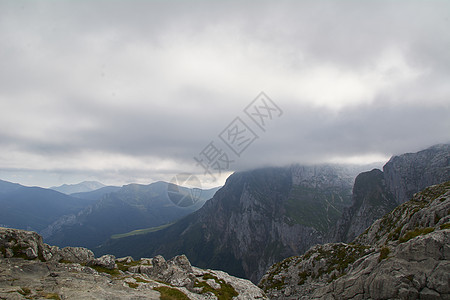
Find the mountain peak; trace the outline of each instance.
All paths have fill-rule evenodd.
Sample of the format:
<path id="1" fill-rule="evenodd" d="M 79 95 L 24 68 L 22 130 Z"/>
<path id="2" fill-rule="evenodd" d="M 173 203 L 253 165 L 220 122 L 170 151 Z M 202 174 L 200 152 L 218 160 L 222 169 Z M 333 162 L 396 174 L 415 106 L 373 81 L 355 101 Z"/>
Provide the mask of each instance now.
<path id="1" fill-rule="evenodd" d="M 55 186 L 50 188 L 50 189 L 66 194 L 70 194 L 84 192 L 89 192 L 107 186 L 97 181 L 85 181 L 75 184 L 64 184 L 60 186 Z"/>

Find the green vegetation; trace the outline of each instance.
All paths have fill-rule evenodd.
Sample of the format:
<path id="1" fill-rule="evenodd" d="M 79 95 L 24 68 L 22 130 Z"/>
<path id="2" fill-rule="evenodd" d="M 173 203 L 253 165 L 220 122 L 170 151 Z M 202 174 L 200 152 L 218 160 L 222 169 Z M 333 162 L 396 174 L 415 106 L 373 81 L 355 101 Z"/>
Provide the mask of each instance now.
<path id="1" fill-rule="evenodd" d="M 211 274 L 204 274 L 202 278 L 205 280 L 212 279 L 217 283 L 220 285 L 220 289 L 215 289 L 213 288 L 204 281 L 202 281 L 196 280 L 194 286 L 194 287 L 198 287 L 202 288 L 201 294 L 202 294 L 210 292 L 214 294 L 219 300 L 227 300 L 239 295 L 235 289 L 230 284 L 226 283 L 223 279 L 219 279 Z"/>
<path id="2" fill-rule="evenodd" d="M 442 230 L 446 229 L 450 229 L 450 223 L 446 223 L 441 225 L 440 226 L 441 231 Z"/>
<path id="3" fill-rule="evenodd" d="M 59 263 L 69 264 L 74 263 L 68 260 L 62 259 L 61 259 L 60 258 Z"/>
<path id="4" fill-rule="evenodd" d="M 19 293 L 24 296 L 30 295 L 31 294 L 31 290 L 29 288 L 25 287 L 21 287 L 21 289 L 17 291 Z"/>
<path id="5" fill-rule="evenodd" d="M 311 277 L 311 273 L 308 271 L 298 272 L 299 280 L 298 285 L 303 285 L 306 281 L 306 280 L 310 275 Z"/>
<path id="6" fill-rule="evenodd" d="M 281 278 L 281 280 L 277 279 L 274 278 L 274 276 L 280 273 L 282 269 L 288 268 L 289 263 L 294 259 L 298 257 L 291 257 L 275 264 L 271 267 L 270 272 L 268 277 L 263 279 L 261 282 L 260 286 L 264 286 L 264 291 L 269 291 L 267 290 L 275 289 L 279 290 L 283 288 L 285 284 L 285 278 Z M 267 284 L 268 286 L 265 285 Z"/>
<path id="7" fill-rule="evenodd" d="M 130 288 L 132 288 L 136 289 L 139 285 L 138 283 L 128 282 L 126 282 Z"/>
<path id="8" fill-rule="evenodd" d="M 425 188 L 421 193 L 422 198 L 430 198 L 430 202 L 434 201 L 436 199 L 446 193 L 450 187 L 450 181 L 446 181 L 448 182 L 445 182 L 436 186 L 433 186 Z"/>
<path id="9" fill-rule="evenodd" d="M 425 228 L 416 228 L 415 230 L 406 232 L 404 236 L 399 239 L 399 242 L 402 243 L 421 235 L 425 235 L 434 231 L 436 229 L 432 227 L 427 227 Z"/>
<path id="10" fill-rule="evenodd" d="M 129 267 L 136 266 L 142 264 L 146 264 L 148 263 L 144 263 L 142 260 L 136 261 L 133 260 L 133 261 L 126 263 L 128 262 L 118 262 L 116 261 L 117 266 L 119 270 L 125 272 L 129 270 Z"/>
<path id="11" fill-rule="evenodd" d="M 147 283 L 151 282 L 140 277 L 136 276 L 137 277 L 132 277 L 138 282 L 143 283 Z"/>
<path id="12" fill-rule="evenodd" d="M 342 213 L 343 206 L 350 201 L 350 193 L 344 189 L 340 190 L 333 189 L 327 190 L 322 190 L 300 186 L 294 186 L 285 204 L 286 213 L 293 223 L 294 224 L 299 224 L 314 228 L 323 233 L 327 232 L 330 227 L 338 220 Z"/>
<path id="13" fill-rule="evenodd" d="M 147 228 L 135 230 L 131 231 L 131 232 L 119 234 L 115 234 L 111 236 L 111 239 L 118 239 L 126 237 L 140 235 L 158 231 L 166 228 L 174 224 L 175 223 L 168 223 L 170 224 L 165 224 L 160 226 Z"/>
<path id="14" fill-rule="evenodd" d="M 380 255 L 378 261 L 380 262 L 382 260 L 387 258 L 390 252 L 390 249 L 388 247 L 384 247 L 380 249 Z"/>
<path id="15" fill-rule="evenodd" d="M 61 300 L 60 296 L 58 294 L 54 293 L 48 293 L 44 295 L 44 298 L 47 299 Z"/>
<path id="16" fill-rule="evenodd" d="M 105 273 L 110 275 L 114 277 L 117 277 L 121 275 L 120 271 L 117 269 L 109 269 L 99 266 L 92 266 L 90 267 L 100 273 Z"/>
<path id="17" fill-rule="evenodd" d="M 163 300 L 190 300 L 184 293 L 174 288 L 167 287 L 163 286 L 159 286 L 161 287 L 156 287 L 153 289 L 161 293 L 160 299 Z"/>

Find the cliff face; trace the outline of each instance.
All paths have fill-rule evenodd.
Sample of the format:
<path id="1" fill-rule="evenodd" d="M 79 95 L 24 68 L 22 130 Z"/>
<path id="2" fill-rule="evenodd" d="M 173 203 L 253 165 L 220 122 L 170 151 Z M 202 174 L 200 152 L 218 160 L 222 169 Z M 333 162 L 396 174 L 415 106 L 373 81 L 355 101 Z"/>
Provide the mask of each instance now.
<path id="1" fill-rule="evenodd" d="M 376 219 L 380 218 L 388 212 L 393 210 L 397 205 L 393 195 L 388 191 L 382 171 L 375 169 L 369 172 L 365 172 L 360 174 L 356 177 L 352 195 L 352 205 L 345 209 L 342 217 L 337 224 L 335 231 L 335 236 L 333 239 L 337 241 L 351 241 L 355 238 L 373 223 Z"/>
<path id="2" fill-rule="evenodd" d="M 266 292 L 271 299 L 443 299 L 449 299 L 450 292 L 450 181 L 426 189 L 376 222 L 350 244 L 339 243 L 314 246 L 302 256 L 289 258 L 271 267 L 259 284 Z"/>
<path id="3" fill-rule="evenodd" d="M 68 247 L 61 249 L 55 246 L 50 246 L 42 242 L 41 236 L 34 232 L 12 229 L 0 228 L 0 299 L 158 299 L 171 296 L 177 299 L 217 299 L 219 295 L 228 299 L 267 299 L 264 293 L 249 281 L 231 276 L 224 272 L 209 270 L 203 270 L 192 266 L 185 256 L 178 256 L 168 261 L 161 256 L 135 261 L 130 257 L 126 257 L 118 259 L 111 255 L 105 255 L 99 258 L 95 258 L 93 253 L 86 248 Z"/>
<path id="4" fill-rule="evenodd" d="M 202 209 L 166 229 L 151 234 L 112 241 L 96 251 L 100 253 L 113 253 L 118 255 L 149 256 L 160 254 L 169 257 L 184 253 L 197 266 L 224 270 L 236 276 L 248 278 L 254 282 L 258 281 L 270 265 L 286 257 L 306 251 L 312 245 L 324 242 L 340 217 L 345 206 L 349 206 L 351 199 L 351 189 L 355 175 L 354 170 L 345 167 L 324 165 L 322 166 L 293 166 L 285 168 L 268 168 L 236 173 L 229 177 L 226 183 Z"/>
<path id="5" fill-rule="evenodd" d="M 450 145 L 437 145 L 416 153 L 410 153 L 392 157 L 388 163 L 383 167 L 383 172 L 375 169 L 369 172 L 362 173 L 357 176 L 353 189 L 352 201 L 352 205 L 344 210 L 343 216 L 339 221 L 334 232 L 334 236 L 329 239 L 332 241 L 339 241 L 350 242 L 376 220 L 393 210 L 395 207 L 411 198 L 414 194 L 428 186 L 450 180 Z"/>
<path id="6" fill-rule="evenodd" d="M 383 168 L 384 176 L 388 190 L 393 194 L 398 205 L 410 199 L 417 192 L 428 186 L 440 183 L 445 181 L 450 180 L 450 144 L 444 144 L 434 146 L 416 153 L 409 153 L 392 157 L 389 161 Z"/>

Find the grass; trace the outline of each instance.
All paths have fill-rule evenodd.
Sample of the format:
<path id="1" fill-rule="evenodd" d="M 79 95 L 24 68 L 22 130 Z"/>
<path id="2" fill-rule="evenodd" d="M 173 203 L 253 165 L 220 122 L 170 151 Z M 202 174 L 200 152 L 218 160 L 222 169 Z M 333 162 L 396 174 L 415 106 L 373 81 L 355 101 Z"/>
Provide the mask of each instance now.
<path id="1" fill-rule="evenodd" d="M 295 223 L 307 226 L 312 227 L 323 233 L 327 232 L 330 226 L 338 220 L 342 213 L 342 204 L 348 197 L 347 193 L 343 190 L 316 191 L 316 189 L 299 186 L 294 186 L 290 195 L 284 205 L 288 216 L 294 225 Z"/>
<path id="2" fill-rule="evenodd" d="M 43 297 L 46 299 L 48 299 L 61 300 L 60 296 L 58 294 L 54 293 L 48 293 Z"/>
<path id="3" fill-rule="evenodd" d="M 68 260 L 62 259 L 61 259 L 60 258 L 59 263 L 70 264 L 74 263 Z"/>
<path id="4" fill-rule="evenodd" d="M 99 266 L 92 266 L 90 267 L 100 273 L 105 273 L 110 275 L 116 277 L 121 275 L 120 271 L 117 269 L 109 269 Z"/>
<path id="5" fill-rule="evenodd" d="M 202 288 L 201 294 L 204 294 L 210 292 L 214 294 L 218 299 L 219 300 L 227 300 L 239 295 L 233 286 L 232 286 L 221 279 L 219 279 L 211 274 L 204 274 L 203 277 L 204 280 L 212 279 L 217 283 L 220 285 L 220 289 L 215 289 L 213 288 L 205 282 L 196 280 L 194 287 L 198 287 Z"/>
<path id="6" fill-rule="evenodd" d="M 440 226 L 441 231 L 442 230 L 446 229 L 450 229 L 450 223 L 446 223 L 441 225 Z"/>
<path id="7" fill-rule="evenodd" d="M 131 282 L 126 282 L 130 288 L 132 288 L 136 289 L 139 285 L 139 284 Z"/>
<path id="8" fill-rule="evenodd" d="M 190 300 L 184 293 L 176 289 L 168 287 L 162 286 L 158 287 L 156 287 L 153 289 L 161 293 L 160 299 L 163 300 Z"/>
<path id="9" fill-rule="evenodd" d="M 380 251 L 380 255 L 378 261 L 380 262 L 382 260 L 387 258 L 390 252 L 390 249 L 387 247 L 382 247 Z"/>
<path id="10" fill-rule="evenodd" d="M 30 295 L 31 294 L 31 290 L 29 288 L 25 287 L 21 287 L 21 289 L 17 291 L 19 293 L 24 296 Z"/>
<path id="11" fill-rule="evenodd" d="M 131 236 L 140 235 L 152 232 L 155 232 L 166 228 L 175 223 L 168 223 L 170 224 L 165 224 L 160 226 L 148 228 L 140 229 L 136 230 L 126 233 L 119 234 L 115 234 L 111 236 L 111 239 L 118 239 Z"/>
<path id="12" fill-rule="evenodd" d="M 427 227 L 425 228 L 416 228 L 415 230 L 406 232 L 403 237 L 402 236 L 399 240 L 400 243 L 403 243 L 409 240 L 421 235 L 425 235 L 434 231 L 436 229 L 432 227 Z"/>
<path id="13" fill-rule="evenodd" d="M 144 283 L 148 283 L 151 281 L 148 281 L 140 277 L 136 277 L 138 276 L 134 277 L 133 278 L 138 282 Z"/>

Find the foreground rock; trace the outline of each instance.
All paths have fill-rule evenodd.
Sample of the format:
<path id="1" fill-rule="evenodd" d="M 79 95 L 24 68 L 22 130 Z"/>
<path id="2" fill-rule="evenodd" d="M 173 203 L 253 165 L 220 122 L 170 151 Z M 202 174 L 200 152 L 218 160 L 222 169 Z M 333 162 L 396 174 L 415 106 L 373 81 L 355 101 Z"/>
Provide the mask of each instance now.
<path id="1" fill-rule="evenodd" d="M 300 257 L 291 257 L 271 267 L 259 284 L 271 299 L 450 299 L 450 181 L 442 184 L 430 187 L 415 195 L 412 200 L 403 204 L 376 222 L 350 244 L 336 243 L 315 246 Z"/>
<path id="2" fill-rule="evenodd" d="M 0 299 L 158 299 L 164 295 L 171 295 L 177 299 L 219 299 L 258 299 L 267 299 L 263 291 L 247 280 L 237 278 L 220 271 L 204 270 L 192 266 L 185 256 L 179 256 L 167 261 L 161 256 L 135 261 L 130 257 L 118 259 L 111 255 L 105 255 L 97 259 L 89 249 L 70 247 L 60 249 L 43 243 L 41 236 L 33 232 L 4 228 L 0 228 Z"/>

